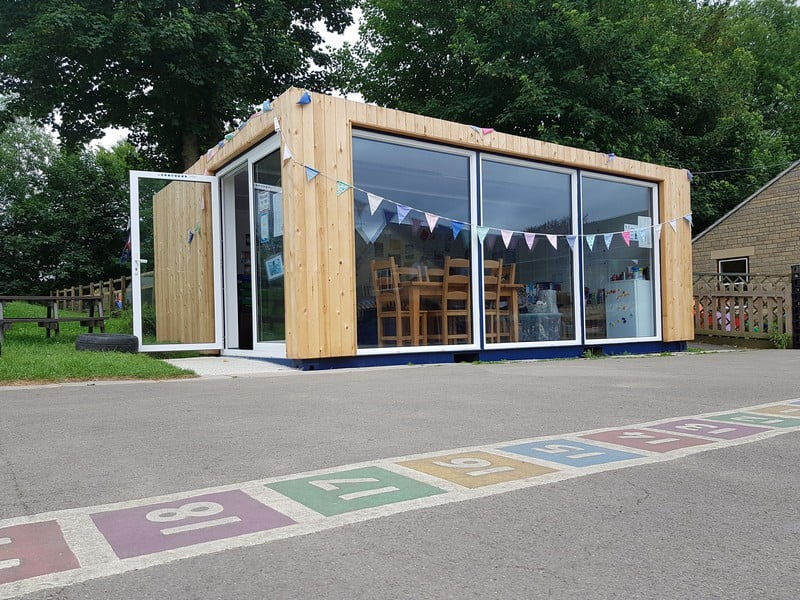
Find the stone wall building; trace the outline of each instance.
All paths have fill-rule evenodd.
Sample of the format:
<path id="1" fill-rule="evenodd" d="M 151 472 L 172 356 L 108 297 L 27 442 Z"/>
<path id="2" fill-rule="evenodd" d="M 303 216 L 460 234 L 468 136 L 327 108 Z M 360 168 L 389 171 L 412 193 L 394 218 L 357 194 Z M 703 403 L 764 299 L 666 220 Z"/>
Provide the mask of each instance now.
<path id="1" fill-rule="evenodd" d="M 693 239 L 693 269 L 694 273 L 703 272 L 778 274 L 790 274 L 792 264 L 800 264 L 800 161 L 797 161 Z"/>

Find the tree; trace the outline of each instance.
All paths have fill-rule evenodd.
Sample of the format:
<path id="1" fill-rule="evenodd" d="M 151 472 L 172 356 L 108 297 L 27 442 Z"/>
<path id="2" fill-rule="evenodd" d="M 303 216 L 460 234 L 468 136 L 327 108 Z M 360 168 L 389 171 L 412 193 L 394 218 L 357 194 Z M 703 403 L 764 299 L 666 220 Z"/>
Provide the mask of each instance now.
<path id="1" fill-rule="evenodd" d="M 53 123 L 69 148 L 96 138 L 103 127 L 114 126 L 130 128 L 135 145 L 158 166 L 173 169 L 190 166 L 201 153 L 222 138 L 226 124 L 248 116 L 253 106 L 293 85 L 326 88 L 326 74 L 312 66 L 325 67 L 330 59 L 320 48 L 321 37 L 313 27 L 320 20 L 331 30 L 341 33 L 352 20 L 348 11 L 356 0 L 22 0 L 0 3 L 0 83 L 19 94 L 13 110 Z M 54 109 L 60 120 L 53 120 Z"/>
<path id="2" fill-rule="evenodd" d="M 779 29 L 758 7 L 769 4 L 788 22 L 798 23 L 798 8 L 788 0 L 753 0 L 736 9 L 725 2 L 697 2 L 690 0 L 563 0 L 559 2 L 448 0 L 433 3 L 422 0 L 366 0 L 361 42 L 339 54 L 342 87 L 362 94 L 368 101 L 441 118 L 494 127 L 502 131 L 621 156 L 699 171 L 740 168 L 749 170 L 721 175 L 702 175 L 694 179 L 693 206 L 698 231 L 772 175 L 793 156 L 783 128 L 788 124 L 769 111 L 769 92 L 756 94 L 761 71 L 776 58 L 745 43 L 740 32 L 747 14 L 751 41 Z M 797 65 L 798 46 L 775 43 L 768 47 L 788 65 Z M 790 66 L 774 74 L 772 88 L 789 83 Z M 783 106 L 799 106 L 797 96 L 782 94 Z"/>

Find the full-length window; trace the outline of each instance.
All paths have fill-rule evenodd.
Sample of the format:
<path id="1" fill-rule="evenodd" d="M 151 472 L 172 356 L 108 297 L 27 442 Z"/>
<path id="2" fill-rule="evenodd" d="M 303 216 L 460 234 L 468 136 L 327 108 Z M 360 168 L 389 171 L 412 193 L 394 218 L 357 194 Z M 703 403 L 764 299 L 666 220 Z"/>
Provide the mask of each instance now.
<path id="1" fill-rule="evenodd" d="M 654 242 L 655 186 L 633 181 L 587 174 L 582 177 L 582 204 L 584 243 L 584 292 L 586 339 L 646 338 L 656 336 L 657 330 L 655 253 Z"/>
<path id="2" fill-rule="evenodd" d="M 475 338 L 472 313 L 470 244 L 471 166 L 473 153 L 377 136 L 358 132 L 353 138 L 353 158 L 356 276 L 357 292 L 357 332 L 359 348 L 471 344 Z"/>
<path id="3" fill-rule="evenodd" d="M 484 289 L 486 343 L 521 342 L 542 342 L 575 339 L 574 260 L 566 235 L 575 235 L 573 171 L 541 167 L 533 163 L 483 157 L 481 169 L 483 227 L 490 227 L 483 244 L 485 282 Z M 491 270 L 495 268 L 501 268 L 498 290 Z"/>

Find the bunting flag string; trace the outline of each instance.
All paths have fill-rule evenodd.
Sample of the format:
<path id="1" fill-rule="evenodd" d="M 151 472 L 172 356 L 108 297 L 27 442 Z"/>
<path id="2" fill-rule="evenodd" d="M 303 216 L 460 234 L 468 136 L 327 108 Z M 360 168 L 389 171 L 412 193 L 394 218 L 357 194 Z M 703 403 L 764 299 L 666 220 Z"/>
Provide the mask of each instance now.
<path id="1" fill-rule="evenodd" d="M 394 205 L 394 211 L 384 211 L 386 223 L 391 222 L 395 216 L 398 223 L 402 223 L 412 210 L 425 214 L 425 219 L 431 232 L 435 230 L 441 220 L 449 221 L 454 240 L 463 230 L 471 228 L 471 224 L 420 210 L 415 208 L 375 194 L 351 184 L 334 178 L 310 166 L 297 161 L 291 153 L 277 117 L 274 117 L 275 130 L 284 142 L 284 160 L 292 160 L 293 164 L 304 167 L 308 182 L 319 176 L 336 181 L 337 197 L 350 189 L 365 193 L 372 216 L 384 202 Z M 673 230 L 677 233 L 677 221 L 684 220 L 692 226 L 692 213 L 681 216 L 645 227 L 641 227 L 600 234 L 550 234 L 526 231 L 517 231 L 497 228 L 506 248 L 514 247 L 514 235 L 518 233 L 524 237 L 526 244 L 531 251 L 535 248 L 539 236 L 546 237 L 551 246 L 557 250 L 559 237 L 564 237 L 573 252 L 578 238 L 585 238 L 590 251 L 594 251 L 597 236 L 602 234 L 606 249 L 610 249 L 614 236 L 619 233 L 626 245 L 630 246 L 631 240 L 639 241 L 647 237 L 649 230 L 655 235 L 655 240 L 659 242 L 663 224 L 668 222 Z M 498 236 L 490 234 L 492 226 L 474 226 L 480 242 L 492 247 Z M 494 129 L 469 126 L 477 132 L 488 133 Z"/>

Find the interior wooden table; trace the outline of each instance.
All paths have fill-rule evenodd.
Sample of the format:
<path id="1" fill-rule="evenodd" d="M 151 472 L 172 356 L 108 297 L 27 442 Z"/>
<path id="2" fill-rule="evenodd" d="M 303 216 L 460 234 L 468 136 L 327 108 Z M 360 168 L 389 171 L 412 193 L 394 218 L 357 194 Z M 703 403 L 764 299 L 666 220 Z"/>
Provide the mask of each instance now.
<path id="1" fill-rule="evenodd" d="M 415 281 L 401 281 L 399 285 L 401 292 L 407 294 L 409 306 L 411 341 L 413 346 L 420 346 L 420 327 L 421 303 L 423 298 L 430 298 L 437 299 L 440 303 L 442 298 L 444 289 L 443 282 L 413 280 Z"/>

